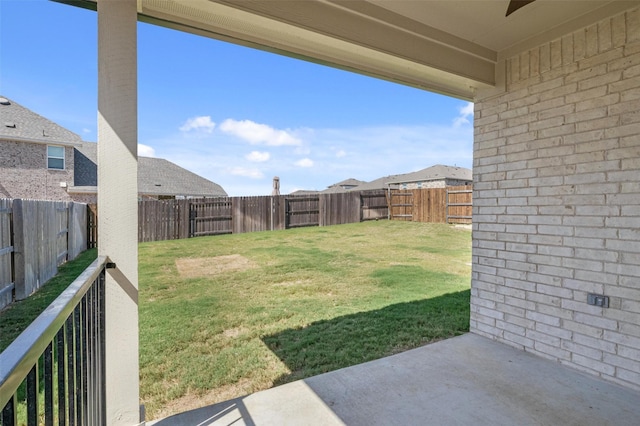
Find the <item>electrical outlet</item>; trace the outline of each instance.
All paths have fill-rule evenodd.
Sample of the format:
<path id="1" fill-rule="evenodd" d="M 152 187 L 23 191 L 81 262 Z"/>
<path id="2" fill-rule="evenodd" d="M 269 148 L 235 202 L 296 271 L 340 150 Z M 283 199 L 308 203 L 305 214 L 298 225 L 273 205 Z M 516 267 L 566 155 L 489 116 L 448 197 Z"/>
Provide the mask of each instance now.
<path id="1" fill-rule="evenodd" d="M 588 294 L 587 301 L 588 304 L 605 308 L 609 308 L 609 298 L 608 296 L 593 294 Z"/>

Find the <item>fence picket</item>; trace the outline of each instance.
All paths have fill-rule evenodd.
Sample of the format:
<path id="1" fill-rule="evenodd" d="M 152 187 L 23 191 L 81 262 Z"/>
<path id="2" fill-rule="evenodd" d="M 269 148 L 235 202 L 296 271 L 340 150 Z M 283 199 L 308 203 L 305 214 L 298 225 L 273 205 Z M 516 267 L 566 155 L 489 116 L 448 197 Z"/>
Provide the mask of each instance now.
<path id="1" fill-rule="evenodd" d="M 14 250 L 12 243 L 11 227 L 12 217 L 12 200 L 6 199 L 0 199 L 0 310 L 12 302 L 14 283 L 12 277 L 12 258 Z"/>

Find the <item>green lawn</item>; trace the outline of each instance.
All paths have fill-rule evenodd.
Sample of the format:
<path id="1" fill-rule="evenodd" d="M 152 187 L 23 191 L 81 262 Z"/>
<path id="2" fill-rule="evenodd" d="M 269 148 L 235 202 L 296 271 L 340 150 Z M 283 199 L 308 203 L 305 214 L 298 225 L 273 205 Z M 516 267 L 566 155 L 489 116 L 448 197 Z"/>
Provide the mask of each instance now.
<path id="1" fill-rule="evenodd" d="M 378 358 L 468 331 L 471 248 L 471 231 L 438 224 L 379 221 L 329 227 L 230 235 L 140 244 L 140 358 L 141 396 L 149 419 L 224 400 L 298 379 Z"/>

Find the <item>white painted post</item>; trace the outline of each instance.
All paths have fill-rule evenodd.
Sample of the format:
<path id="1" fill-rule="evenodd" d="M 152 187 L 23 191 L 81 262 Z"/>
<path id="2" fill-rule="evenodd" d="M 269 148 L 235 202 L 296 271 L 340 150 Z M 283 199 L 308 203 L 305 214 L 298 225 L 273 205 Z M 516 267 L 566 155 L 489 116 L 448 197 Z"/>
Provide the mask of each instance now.
<path id="1" fill-rule="evenodd" d="M 138 295 L 137 204 L 138 200 L 137 179 L 137 0 L 98 0 L 98 203 L 99 254 L 108 256 L 116 265 L 116 269 L 108 269 L 106 284 L 106 420 L 108 425 L 131 425 L 140 424 L 139 396 L 138 333 Z"/>

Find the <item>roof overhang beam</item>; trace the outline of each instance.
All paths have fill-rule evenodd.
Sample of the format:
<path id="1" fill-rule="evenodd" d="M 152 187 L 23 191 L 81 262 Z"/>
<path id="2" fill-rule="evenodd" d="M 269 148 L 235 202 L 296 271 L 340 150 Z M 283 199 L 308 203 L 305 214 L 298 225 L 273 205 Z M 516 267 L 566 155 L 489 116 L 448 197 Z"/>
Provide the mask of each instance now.
<path id="1" fill-rule="evenodd" d="M 272 0 L 268 1 L 248 0 L 138 0 L 138 17 L 140 21 L 297 58 L 371 76 L 471 101 L 477 90 L 489 89 L 496 85 L 496 53 L 490 50 L 406 18 L 367 2 L 306 0 L 302 1 Z M 95 0 L 56 0 L 95 9 Z"/>

